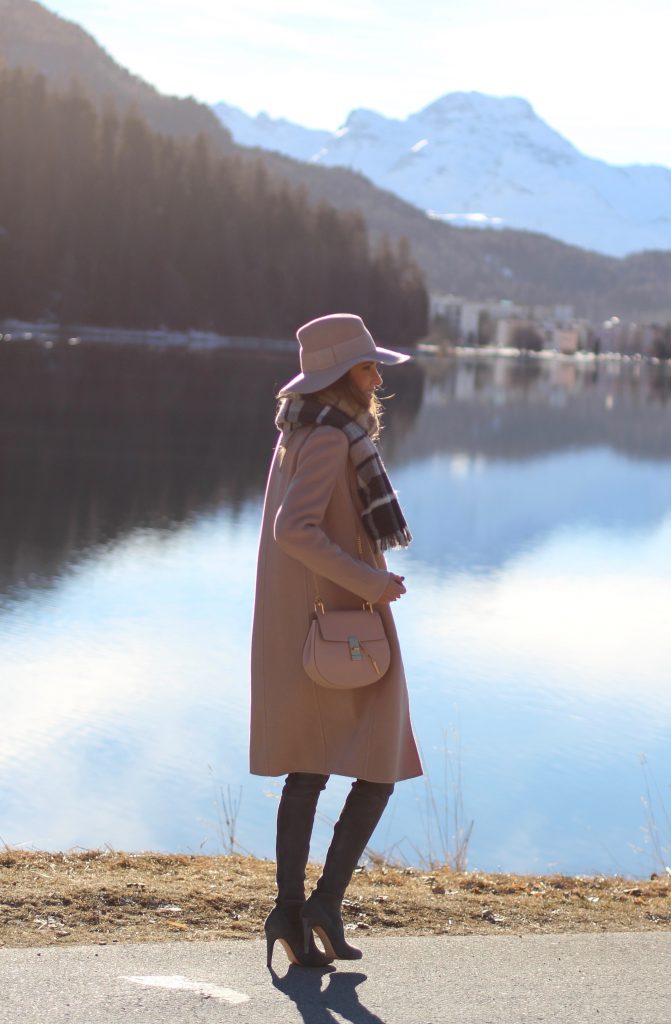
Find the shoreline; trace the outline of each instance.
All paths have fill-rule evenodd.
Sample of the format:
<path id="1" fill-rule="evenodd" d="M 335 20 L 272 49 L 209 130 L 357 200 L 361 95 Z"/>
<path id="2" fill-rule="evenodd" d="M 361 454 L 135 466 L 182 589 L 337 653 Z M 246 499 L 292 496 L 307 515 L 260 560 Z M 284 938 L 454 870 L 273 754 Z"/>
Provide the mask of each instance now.
<path id="1" fill-rule="evenodd" d="M 0 322 L 0 342 L 17 343 L 28 341 L 40 343 L 49 349 L 55 345 L 74 346 L 81 344 L 135 345 L 151 348 L 183 348 L 192 351 L 204 350 L 261 351 L 296 355 L 296 343 L 294 339 L 220 335 L 216 332 L 195 330 L 112 328 L 89 325 L 30 322 L 8 318 Z M 554 361 L 590 365 L 609 363 L 660 365 L 671 365 L 670 361 L 646 353 L 605 351 L 598 354 L 582 350 L 570 353 L 551 348 L 536 351 L 497 346 L 470 346 L 464 343 L 449 343 L 436 340 L 434 336 L 429 335 L 412 346 L 395 345 L 396 349 L 409 355 L 428 359 L 463 358 L 519 358 L 544 361 Z"/>
<path id="2" fill-rule="evenodd" d="M 95 850 L 55 853 L 6 849 L 0 853 L 0 947 L 24 947 L 260 937 L 274 894 L 275 862 L 240 855 L 216 856 L 141 853 Z M 671 873 L 638 881 L 615 876 L 582 876 L 491 874 L 477 871 L 456 873 L 444 867 L 424 870 L 375 864 L 367 869 L 358 868 L 346 897 L 343 914 L 348 932 L 372 935 L 554 934 L 572 932 L 671 931 Z M 308 887 L 319 876 L 319 865 L 308 865 Z"/>

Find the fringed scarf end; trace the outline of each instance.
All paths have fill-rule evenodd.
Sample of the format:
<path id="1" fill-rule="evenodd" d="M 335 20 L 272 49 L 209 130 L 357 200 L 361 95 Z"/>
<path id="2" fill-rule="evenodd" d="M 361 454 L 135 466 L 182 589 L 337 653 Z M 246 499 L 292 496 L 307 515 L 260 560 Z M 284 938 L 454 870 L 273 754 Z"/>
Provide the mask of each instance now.
<path id="1" fill-rule="evenodd" d="M 387 550 L 402 549 L 408 547 L 412 540 L 412 534 L 408 528 L 407 527 L 388 536 L 383 537 L 377 540 L 376 545 L 376 549 L 378 553 L 382 553 Z"/>

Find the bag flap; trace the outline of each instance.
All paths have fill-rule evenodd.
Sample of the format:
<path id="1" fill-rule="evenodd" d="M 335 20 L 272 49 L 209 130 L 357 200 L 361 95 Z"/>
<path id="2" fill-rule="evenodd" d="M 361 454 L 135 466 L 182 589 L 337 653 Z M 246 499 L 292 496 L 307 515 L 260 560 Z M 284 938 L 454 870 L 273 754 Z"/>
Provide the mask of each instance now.
<path id="1" fill-rule="evenodd" d="M 380 614 L 376 611 L 372 612 L 361 610 L 347 610 L 343 611 L 328 611 L 324 614 L 317 614 L 318 628 L 323 639 L 330 642 L 346 642 L 350 636 L 355 636 L 361 642 L 380 640 L 385 640 L 386 636 Z"/>

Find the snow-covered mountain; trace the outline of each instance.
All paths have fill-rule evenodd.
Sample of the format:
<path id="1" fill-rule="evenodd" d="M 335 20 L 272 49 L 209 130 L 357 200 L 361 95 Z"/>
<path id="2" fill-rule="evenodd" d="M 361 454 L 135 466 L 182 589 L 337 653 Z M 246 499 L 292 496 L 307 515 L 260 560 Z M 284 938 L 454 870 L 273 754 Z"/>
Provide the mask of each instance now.
<path id="1" fill-rule="evenodd" d="M 275 150 L 295 158 L 327 166 L 347 166 L 362 173 L 378 185 L 447 222 L 475 226 L 504 226 L 540 232 L 585 248 L 619 257 L 643 249 L 671 249 L 671 170 L 660 166 L 616 166 L 586 156 L 538 117 L 529 103 L 521 98 L 498 98 L 472 92 L 448 94 L 405 120 L 390 119 L 368 109 L 353 110 L 343 127 L 333 133 L 310 129 L 261 114 L 254 118 L 221 102 L 213 108 L 238 144 Z"/>
<path id="2" fill-rule="evenodd" d="M 260 148 L 279 152 L 297 159 L 308 161 L 333 138 L 332 132 L 305 128 L 284 119 L 273 119 L 263 112 L 255 117 L 251 117 L 238 108 L 219 101 L 212 109 L 224 125 L 229 128 L 235 142 L 243 146 Z"/>

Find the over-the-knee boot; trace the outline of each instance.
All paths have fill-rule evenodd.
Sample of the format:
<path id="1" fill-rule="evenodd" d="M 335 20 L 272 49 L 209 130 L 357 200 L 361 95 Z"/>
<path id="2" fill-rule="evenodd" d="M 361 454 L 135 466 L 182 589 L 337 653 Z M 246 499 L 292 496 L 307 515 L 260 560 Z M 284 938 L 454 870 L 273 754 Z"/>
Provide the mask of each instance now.
<path id="1" fill-rule="evenodd" d="M 334 835 L 327 854 L 323 870 L 315 891 L 305 903 L 301 911 L 304 931 L 304 949 L 310 948 L 311 934 L 313 930 L 318 934 L 329 956 L 341 959 L 360 959 L 362 952 L 345 941 L 341 909 L 343 897 L 359 860 L 365 849 L 394 789 L 394 785 L 355 780 L 334 830 Z"/>
<path id="2" fill-rule="evenodd" d="M 305 950 L 299 912 L 305 900 L 304 885 L 311 836 L 318 799 L 329 776 L 311 773 L 292 773 L 287 776 L 278 808 L 276 849 L 277 879 L 276 905 L 266 920 L 264 927 L 267 943 L 267 966 L 271 966 L 274 943 L 280 940 L 291 962 L 309 966 L 323 966 L 332 959 L 319 951 L 313 941 Z"/>

